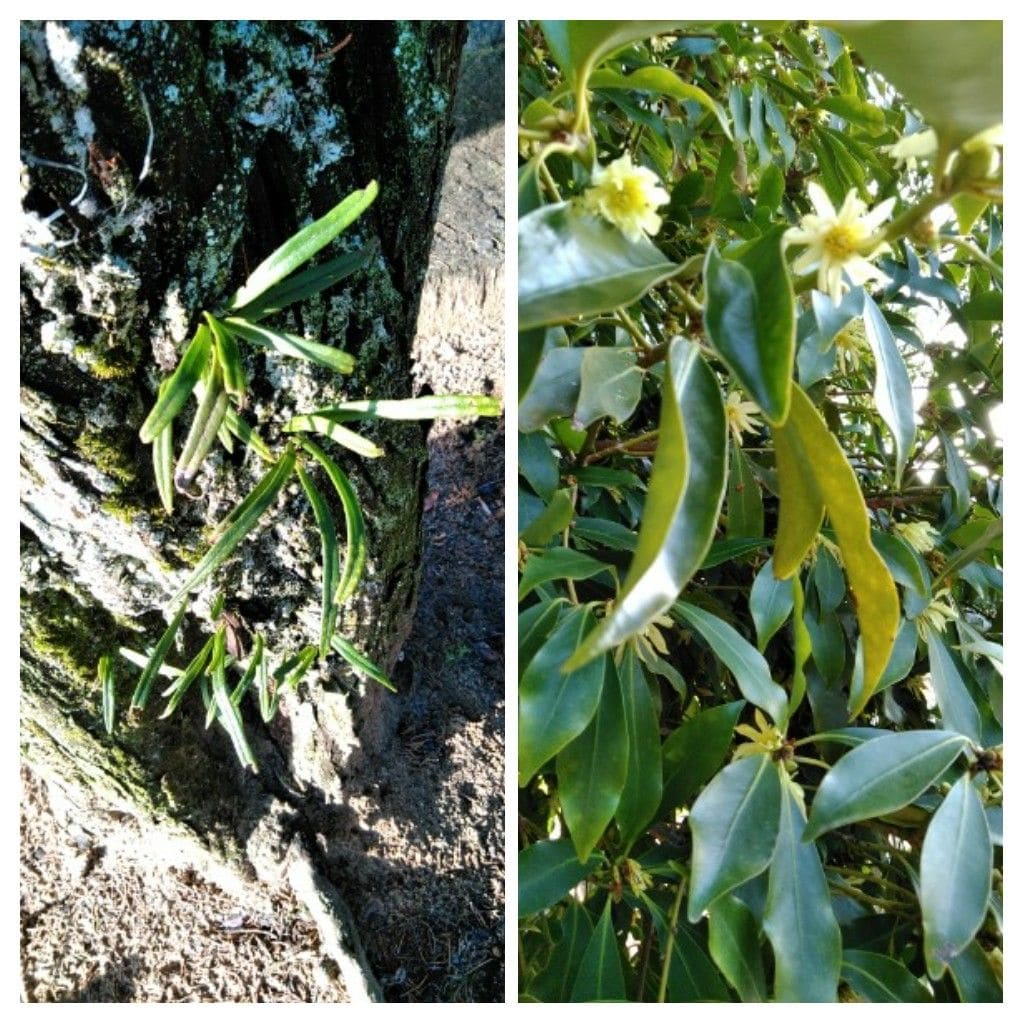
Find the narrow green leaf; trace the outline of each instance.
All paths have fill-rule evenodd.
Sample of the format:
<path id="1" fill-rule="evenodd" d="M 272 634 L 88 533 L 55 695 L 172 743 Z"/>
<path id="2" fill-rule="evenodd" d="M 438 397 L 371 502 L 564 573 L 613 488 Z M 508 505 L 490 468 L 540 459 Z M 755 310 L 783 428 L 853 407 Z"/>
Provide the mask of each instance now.
<path id="1" fill-rule="evenodd" d="M 631 644 L 625 651 L 618 672 L 618 679 L 624 713 L 624 721 L 627 738 L 628 766 L 620 800 L 614 814 L 619 831 L 621 847 L 627 851 L 655 817 L 662 795 L 661 759 L 655 755 L 660 743 L 659 721 L 649 686 Z"/>
<path id="2" fill-rule="evenodd" d="M 180 600 L 206 580 L 229 556 L 273 503 L 294 469 L 295 463 L 295 450 L 289 445 L 279 459 L 263 477 L 250 494 L 237 508 L 243 512 L 233 518 L 229 527 L 221 534 L 195 568 L 191 575 L 172 600 L 172 604 Z"/>
<path id="3" fill-rule="evenodd" d="M 199 653 L 194 657 L 185 670 L 168 688 L 163 691 L 162 695 L 169 698 L 168 702 L 160 717 L 167 718 L 177 709 L 187 691 L 206 666 L 213 649 L 214 638 L 210 637 L 204 644 Z"/>
<path id="4" fill-rule="evenodd" d="M 580 367 L 580 390 L 573 418 L 574 424 L 581 429 L 606 416 L 616 423 L 623 423 L 632 415 L 640 399 L 644 372 L 637 364 L 637 356 L 630 348 L 589 347 L 584 349 Z"/>
<path id="5" fill-rule="evenodd" d="M 180 593 L 170 604 L 174 605 L 181 601 L 169 625 L 160 638 L 147 663 L 134 692 L 131 704 L 132 709 L 143 709 L 146 705 L 154 680 L 172 645 L 185 613 L 186 607 L 185 602 L 180 599 L 185 595 Z"/>
<path id="6" fill-rule="evenodd" d="M 902 474 L 914 443 L 915 431 L 913 399 L 909 374 L 897 347 L 891 328 L 872 298 L 865 293 L 863 311 L 866 337 L 874 355 L 876 374 L 874 397 L 877 409 L 892 433 L 895 443 L 895 486 L 897 490 L 901 487 Z"/>
<path id="7" fill-rule="evenodd" d="M 518 852 L 518 915 L 520 919 L 542 912 L 560 900 L 581 881 L 596 871 L 604 862 L 604 857 L 597 853 L 592 854 L 584 864 L 580 863 L 571 840 L 567 836 L 556 840 L 545 840 L 532 844 Z"/>
<path id="8" fill-rule="evenodd" d="M 821 495 L 806 453 L 797 433 L 790 427 L 773 431 L 778 487 L 780 502 L 772 561 L 775 574 L 779 580 L 789 579 L 797 572 L 814 543 L 822 524 L 825 512 L 825 503 Z"/>
<path id="9" fill-rule="evenodd" d="M 932 785 L 953 762 L 969 742 L 967 738 L 950 732 L 934 730 L 917 730 L 900 733 L 890 733 L 860 744 L 840 758 L 825 776 L 817 791 L 804 837 L 807 842 L 842 825 L 883 815 L 907 806 Z"/>
<path id="10" fill-rule="evenodd" d="M 251 427 L 233 407 L 229 404 L 225 411 L 223 425 L 232 434 L 253 450 L 260 458 L 267 462 L 274 462 L 274 455 L 255 429 Z"/>
<path id="11" fill-rule="evenodd" d="M 524 433 L 520 431 L 517 435 L 518 449 L 518 472 L 529 484 L 537 495 L 547 502 L 551 500 L 559 482 L 559 463 L 544 435 L 538 432 Z"/>
<path id="12" fill-rule="evenodd" d="M 893 581 L 882 558 L 871 544 L 869 517 L 856 476 L 841 447 L 806 394 L 794 384 L 790 416 L 785 425 L 775 431 L 778 452 L 781 499 L 779 533 L 774 554 L 775 571 L 784 579 L 796 571 L 805 552 L 798 551 L 806 538 L 804 531 L 812 524 L 820 508 L 827 508 L 840 548 L 864 647 L 864 690 L 852 714 L 858 714 L 875 690 L 890 657 L 900 619 L 900 604 Z M 784 521 L 793 514 L 800 525 L 795 529 L 799 539 L 789 539 L 785 564 L 780 552 L 783 542 Z M 791 452 L 795 460 L 783 473 L 783 450 Z"/>
<path id="13" fill-rule="evenodd" d="M 588 87 L 592 89 L 620 89 L 669 96 L 681 102 L 697 102 L 715 117 L 727 139 L 732 137 L 728 121 L 723 108 L 699 87 L 685 81 L 668 68 L 656 65 L 639 68 L 626 76 L 608 67 L 595 71 L 589 76 Z"/>
<path id="14" fill-rule="evenodd" d="M 234 317 L 228 317 L 222 323 L 234 336 L 257 346 L 271 349 L 284 356 L 306 360 L 341 374 L 352 373 L 356 362 L 352 355 L 339 349 L 286 332 L 279 331 Z"/>
<path id="15" fill-rule="evenodd" d="M 289 306 L 322 292 L 364 267 L 375 253 L 373 248 L 365 247 L 294 274 L 268 290 L 256 300 L 237 311 L 238 318 L 254 322 L 281 311 Z"/>
<path id="16" fill-rule="evenodd" d="M 434 395 L 400 400 L 389 400 L 379 399 L 344 401 L 332 406 L 314 411 L 311 415 L 326 417 L 340 422 L 365 419 L 410 420 L 467 418 L 481 416 L 500 416 L 502 409 L 501 400 L 492 396 L 464 394 Z"/>
<path id="17" fill-rule="evenodd" d="M 217 434 L 218 439 L 229 455 L 234 453 L 234 436 L 224 421 L 222 421 Z"/>
<path id="18" fill-rule="evenodd" d="M 397 687 L 378 666 L 358 650 L 347 640 L 335 633 L 331 638 L 331 647 L 339 654 L 355 669 L 393 692 L 397 692 Z"/>
<path id="19" fill-rule="evenodd" d="M 626 998 L 625 982 L 619 951 L 619 945 L 611 918 L 612 899 L 609 894 L 599 921 L 587 946 L 580 964 L 571 997 L 571 1002 L 608 1001 L 620 1001 Z"/>
<path id="20" fill-rule="evenodd" d="M 152 455 L 157 489 L 163 506 L 168 514 L 173 514 L 174 483 L 173 420 L 169 420 L 153 439 Z M 169 379 L 161 383 L 157 403 L 164 398 L 170 383 Z"/>
<path id="21" fill-rule="evenodd" d="M 695 347 L 681 339 L 675 339 L 670 347 L 663 393 L 658 446 L 644 508 L 636 551 L 617 603 L 572 658 L 568 668 L 577 667 L 641 631 L 669 607 L 703 561 L 713 539 L 726 482 L 727 432 L 723 403 L 716 378 Z"/>
<path id="22" fill-rule="evenodd" d="M 570 202 L 541 206 L 518 221 L 518 267 L 519 331 L 575 317 L 590 316 L 632 304 L 656 284 L 677 272 L 678 267 L 664 256 L 645 235 L 631 241 L 614 225 Z"/>
<path id="23" fill-rule="evenodd" d="M 929 824 L 921 851 L 920 870 L 920 896 L 924 933 L 924 949 L 929 975 L 938 980 L 955 957 L 963 951 L 974 938 L 986 917 L 991 889 L 993 846 L 981 799 L 968 774 L 964 774 L 948 793 Z"/>
<path id="24" fill-rule="evenodd" d="M 329 651 L 337 614 L 335 598 L 339 582 L 339 559 L 336 530 L 330 510 L 324 498 L 302 467 L 298 464 L 297 471 L 300 482 L 313 510 L 321 538 L 322 550 L 322 590 L 320 656 L 326 657 Z"/>
<path id="25" fill-rule="evenodd" d="M 605 670 L 603 661 L 592 661 L 579 669 L 568 673 L 562 671 L 563 665 L 593 623 L 593 616 L 588 609 L 576 608 L 569 613 L 538 651 L 524 671 L 519 689 L 519 781 L 523 786 L 545 763 L 585 729 L 596 711 L 600 698 Z"/>
<path id="26" fill-rule="evenodd" d="M 730 750 L 734 728 L 745 702 L 737 701 L 732 703 L 702 710 L 686 721 L 667 737 L 662 748 L 663 795 L 657 814 L 657 818 L 671 818 L 675 810 L 689 805 L 694 795 L 721 767 Z"/>
<path id="27" fill-rule="evenodd" d="M 598 546 L 620 551 L 636 551 L 637 535 L 622 524 L 611 520 L 578 516 L 573 525 L 573 536 L 577 541 L 581 540 L 588 541 Z"/>
<path id="28" fill-rule="evenodd" d="M 543 546 L 556 534 L 562 532 L 572 520 L 574 513 L 574 507 L 570 490 L 566 488 L 556 491 L 548 505 L 538 502 L 540 509 L 538 514 L 528 519 L 520 514 L 518 523 L 520 531 L 519 538 L 523 543 L 531 547 Z"/>
<path id="29" fill-rule="evenodd" d="M 700 568 L 707 569 L 727 562 L 741 559 L 768 546 L 771 542 L 766 538 L 739 538 L 737 539 L 727 539 L 714 541 L 701 563 Z"/>
<path id="30" fill-rule="evenodd" d="M 798 573 L 792 577 L 793 610 L 793 634 L 794 664 L 789 703 L 789 713 L 791 717 L 800 706 L 806 693 L 807 683 L 805 667 L 812 654 L 813 648 L 811 636 L 806 624 L 803 586 Z"/>
<path id="31" fill-rule="evenodd" d="M 730 461 L 726 503 L 727 511 L 726 534 L 728 538 L 760 538 L 764 536 L 764 510 L 760 487 L 750 467 L 749 460 L 739 446 L 730 442 Z"/>
<path id="32" fill-rule="evenodd" d="M 232 704 L 238 709 L 244 696 L 256 675 L 258 669 L 263 657 L 263 645 L 262 638 L 257 635 L 253 648 L 242 676 L 230 696 Z"/>
<path id="33" fill-rule="evenodd" d="M 193 483 L 220 430 L 228 404 L 228 396 L 222 385 L 219 369 L 211 375 L 207 384 L 200 383 L 196 386 L 200 396 L 199 405 L 174 471 L 174 486 L 179 492 L 190 494 Z"/>
<path id="34" fill-rule="evenodd" d="M 968 737 L 976 743 L 981 743 L 981 719 L 977 706 L 972 699 L 954 662 L 941 637 L 932 627 L 927 628 L 927 640 L 931 681 L 939 708 L 943 727 Z"/>
<path id="35" fill-rule="evenodd" d="M 820 100 L 818 105 L 823 109 L 835 114 L 850 123 L 873 131 L 877 133 L 885 128 L 885 116 L 882 109 L 855 96 L 835 94 Z"/>
<path id="36" fill-rule="evenodd" d="M 254 650 L 251 658 L 256 660 L 256 686 L 258 699 L 262 720 L 266 723 L 272 720 L 276 712 L 275 695 L 272 691 L 268 660 L 264 653 L 264 641 L 261 634 L 257 634 L 254 643 Z M 257 646 L 259 655 L 257 658 Z"/>
<path id="37" fill-rule="evenodd" d="M 346 549 L 335 598 L 337 604 L 343 604 L 354 593 L 362 574 L 367 555 L 366 531 L 364 519 L 354 487 L 341 469 L 325 452 L 307 438 L 301 436 L 300 445 L 321 464 L 341 500 L 346 522 Z"/>
<path id="38" fill-rule="evenodd" d="M 214 350 L 222 372 L 225 390 L 236 398 L 244 399 L 247 387 L 246 374 L 235 337 L 224 326 L 221 322 L 207 313 L 203 313 L 214 338 Z"/>
<path id="39" fill-rule="evenodd" d="M 730 892 L 716 900 L 709 909 L 709 950 L 716 965 L 744 1002 L 766 1002 L 768 992 L 760 946 L 758 923 L 745 903 Z"/>
<path id="40" fill-rule="evenodd" d="M 882 954 L 858 949 L 845 949 L 843 953 L 841 976 L 862 1001 L 888 1003 L 911 1002 L 933 1002 L 932 995 L 924 985 L 900 962 Z"/>
<path id="41" fill-rule="evenodd" d="M 883 558 L 895 581 L 910 589 L 922 600 L 930 601 L 931 587 L 923 562 L 917 554 L 900 536 L 887 534 L 872 529 L 871 534 L 872 544 Z"/>
<path id="42" fill-rule="evenodd" d="M 815 844 L 800 839 L 805 823 L 804 812 L 784 781 L 784 788 L 777 844 L 770 867 L 768 895 L 764 919 L 764 930 L 772 945 L 775 957 L 774 997 L 777 1002 L 836 1002 L 840 971 L 842 943 L 839 926 L 833 912 L 829 890 Z"/>
<path id="43" fill-rule="evenodd" d="M 1003 1002 L 1003 989 L 984 950 L 978 942 L 974 941 L 950 963 L 950 971 L 961 1001 L 965 1003 Z"/>
<path id="44" fill-rule="evenodd" d="M 150 443 L 169 425 L 184 406 L 211 359 L 212 337 L 206 325 L 200 325 L 171 377 L 166 382 L 166 387 L 162 387 L 156 403 L 140 429 L 140 437 L 143 442 Z"/>
<path id="45" fill-rule="evenodd" d="M 759 405 L 770 423 L 778 425 L 785 421 L 789 410 L 791 380 L 796 349 L 795 304 L 787 263 L 783 257 L 781 242 L 782 227 L 770 231 L 728 259 L 721 256 L 713 246 L 709 249 L 704 271 L 707 292 L 705 322 L 709 337 L 719 353 L 745 389 Z"/>
<path id="46" fill-rule="evenodd" d="M 735 761 L 719 772 L 703 791 L 692 807 L 689 822 L 693 840 L 692 870 L 688 898 L 688 919 L 694 923 L 716 899 L 762 872 L 771 860 L 779 829 L 781 786 L 775 765 L 767 755 L 756 755 Z"/>
<path id="47" fill-rule="evenodd" d="M 366 188 L 353 192 L 322 217 L 299 231 L 269 256 L 251 273 L 243 287 L 238 290 L 229 302 L 229 309 L 238 309 L 254 301 L 285 278 L 328 244 L 363 213 L 378 195 L 377 181 L 371 181 Z"/>
<path id="48" fill-rule="evenodd" d="M 614 568 L 586 554 L 562 547 L 545 549 L 530 555 L 524 567 L 519 586 L 518 597 L 520 601 L 542 583 L 560 579 L 578 580 L 587 579 L 603 572 L 610 572 L 614 575 Z"/>
<path id="49" fill-rule="evenodd" d="M 971 502 L 969 473 L 966 464 L 950 438 L 942 431 L 938 431 L 943 446 L 946 477 L 952 491 L 954 519 L 958 521 L 964 518 L 970 510 Z"/>
<path id="50" fill-rule="evenodd" d="M 252 768 L 254 772 L 258 772 L 258 766 L 248 742 L 238 708 L 232 703 L 226 684 L 224 665 L 224 633 L 221 629 L 215 637 L 213 651 L 211 658 L 211 683 L 213 700 L 216 707 L 217 717 L 231 740 L 239 761 L 243 766 Z"/>
<path id="51" fill-rule="evenodd" d="M 793 610 L 794 603 L 792 578 L 781 580 L 776 578 L 772 559 L 769 559 L 759 571 L 754 580 L 750 593 L 749 602 L 750 610 L 757 634 L 757 645 L 759 650 L 763 652 L 768 642 L 789 617 Z"/>
<path id="52" fill-rule="evenodd" d="M 761 653 L 750 644 L 728 623 L 687 602 L 679 601 L 672 606 L 672 613 L 681 617 L 705 639 L 714 653 L 729 669 L 746 699 L 769 713 L 778 725 L 783 726 L 788 717 L 788 697 L 784 689 L 772 680 L 768 664 Z"/>
<path id="53" fill-rule="evenodd" d="M 605 677 L 598 709 L 587 728 L 560 751 L 556 759 L 559 798 L 566 823 L 580 862 L 586 862 L 615 814 L 626 781 L 629 740 L 623 709 L 623 697 L 612 660 L 607 658 Z"/>
<path id="54" fill-rule="evenodd" d="M 103 655 L 98 659 L 97 678 L 101 690 L 102 708 L 104 724 L 108 735 L 112 734 L 114 730 L 116 710 L 116 682 L 112 665 L 112 660 L 109 655 Z"/>
<path id="55" fill-rule="evenodd" d="M 287 433 L 303 432 L 308 431 L 319 433 L 362 456 L 373 458 L 383 456 L 384 450 L 372 442 L 344 426 L 335 419 L 326 415 L 296 415 L 281 428 Z"/>

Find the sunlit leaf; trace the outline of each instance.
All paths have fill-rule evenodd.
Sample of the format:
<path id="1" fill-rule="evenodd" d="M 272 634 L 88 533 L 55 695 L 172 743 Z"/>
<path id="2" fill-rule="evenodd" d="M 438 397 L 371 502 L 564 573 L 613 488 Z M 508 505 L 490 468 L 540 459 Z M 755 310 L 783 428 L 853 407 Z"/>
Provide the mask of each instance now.
<path id="1" fill-rule="evenodd" d="M 578 883 L 596 870 L 604 861 L 603 856 L 596 853 L 591 855 L 586 863 L 581 864 L 570 839 L 566 837 L 558 840 L 544 840 L 530 845 L 520 851 L 518 858 L 518 915 L 520 919 L 545 910 L 563 897 Z"/>
<path id="2" fill-rule="evenodd" d="M 157 402 L 140 429 L 140 437 L 143 442 L 150 443 L 169 425 L 187 402 L 210 360 L 212 348 L 212 336 L 206 325 L 200 325 L 174 372 L 161 389 Z"/>

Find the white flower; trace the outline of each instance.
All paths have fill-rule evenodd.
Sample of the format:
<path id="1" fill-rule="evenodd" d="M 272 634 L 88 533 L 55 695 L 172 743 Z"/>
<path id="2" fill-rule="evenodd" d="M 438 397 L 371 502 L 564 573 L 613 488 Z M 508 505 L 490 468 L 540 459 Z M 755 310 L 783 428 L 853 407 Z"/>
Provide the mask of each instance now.
<path id="1" fill-rule="evenodd" d="M 927 554 L 934 550 L 940 534 L 929 523 L 922 521 L 912 521 L 908 522 L 895 524 L 895 529 L 908 544 L 921 554 Z"/>
<path id="2" fill-rule="evenodd" d="M 791 228 L 784 235 L 784 245 L 804 244 L 808 247 L 793 264 L 794 271 L 800 273 L 818 269 L 818 290 L 830 295 L 837 306 L 848 287 L 843 278 L 844 271 L 855 285 L 886 276 L 869 261 L 890 247 L 883 242 L 871 246 L 870 251 L 864 252 L 878 228 L 891 214 L 896 198 L 890 197 L 868 212 L 866 205 L 857 197 L 857 188 L 851 188 L 837 213 L 823 188 L 814 181 L 808 184 L 808 195 L 816 212 L 802 217 L 799 227 Z"/>
<path id="3" fill-rule="evenodd" d="M 856 370 L 860 364 L 861 355 L 870 349 L 862 322 L 854 320 L 839 331 L 835 337 L 835 345 L 840 372 L 845 374 Z"/>
<path id="4" fill-rule="evenodd" d="M 742 446 L 742 433 L 754 433 L 761 427 L 756 415 L 759 411 L 759 406 L 754 402 L 742 400 L 741 392 L 733 390 L 729 394 L 725 403 L 725 412 L 728 425 L 734 436 L 737 446 Z"/>
<path id="5" fill-rule="evenodd" d="M 654 236 L 660 230 L 662 218 L 655 213 L 656 208 L 669 202 L 670 197 L 654 172 L 645 167 L 633 165 L 631 157 L 628 153 L 604 167 L 597 167 L 592 176 L 592 186 L 585 192 L 584 199 L 587 208 L 599 214 L 616 226 L 632 241 L 640 240 L 644 232 Z"/>
<path id="6" fill-rule="evenodd" d="M 905 165 L 909 169 L 915 169 L 917 159 L 930 159 L 936 155 L 938 148 L 938 140 L 935 131 L 929 128 L 915 134 L 901 137 L 895 144 L 878 147 L 881 151 L 888 154 L 894 161 L 897 168 Z"/>
<path id="7" fill-rule="evenodd" d="M 915 621 L 918 633 L 923 640 L 927 640 L 929 629 L 941 635 L 945 630 L 947 623 L 958 618 L 958 611 L 950 604 L 950 588 L 944 588 L 935 595 L 931 603 L 916 617 Z"/>

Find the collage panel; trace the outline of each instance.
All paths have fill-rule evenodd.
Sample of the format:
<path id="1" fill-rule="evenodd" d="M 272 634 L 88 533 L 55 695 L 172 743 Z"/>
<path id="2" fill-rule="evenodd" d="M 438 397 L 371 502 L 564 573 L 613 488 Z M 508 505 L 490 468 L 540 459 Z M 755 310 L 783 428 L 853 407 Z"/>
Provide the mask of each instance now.
<path id="1" fill-rule="evenodd" d="M 1003 234 L 1002 21 L 826 22 L 520 21 L 517 40 L 518 252 L 518 997 L 521 1002 L 1002 1002 L 1003 960 Z"/>
<path id="2" fill-rule="evenodd" d="M 20 26 L 20 541 L 21 685 L 20 997 L 22 1002 L 495 1002 L 504 999 L 504 139 L 504 21 L 21 21 Z"/>

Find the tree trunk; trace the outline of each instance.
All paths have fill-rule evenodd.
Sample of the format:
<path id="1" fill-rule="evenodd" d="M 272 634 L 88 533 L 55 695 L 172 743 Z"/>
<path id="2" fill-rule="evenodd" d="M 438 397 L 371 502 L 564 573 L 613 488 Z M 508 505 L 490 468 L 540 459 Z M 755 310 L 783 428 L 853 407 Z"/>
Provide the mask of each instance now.
<path id="1" fill-rule="evenodd" d="M 29 764 L 85 805 L 131 813 L 160 840 L 233 885 L 287 878 L 329 936 L 333 926 L 350 997 L 376 997 L 318 850 L 344 822 L 346 764 L 357 744 L 372 745 L 387 719 L 387 696 L 333 658 L 314 668 L 269 727 L 245 704 L 242 713 L 261 772 L 242 770 L 222 729 L 204 729 L 204 708 L 195 693 L 170 720 L 124 712 L 139 670 L 116 657 L 119 721 L 112 737 L 105 733 L 95 675 L 100 654 L 151 647 L 164 629 L 167 601 L 208 546 L 209 532 L 261 477 L 259 460 L 241 450 L 212 452 L 201 475 L 202 498 L 163 512 L 139 429 L 162 375 L 174 364 L 203 309 L 213 309 L 269 251 L 345 195 L 377 178 L 381 196 L 334 247 L 340 253 L 359 243 L 377 245 L 380 257 L 331 291 L 294 308 L 287 327 L 354 353 L 357 372 L 345 381 L 307 363 L 245 351 L 251 390 L 247 417 L 276 449 L 283 419 L 347 396 L 404 397 L 410 393 L 409 356 L 450 134 L 450 113 L 465 25 L 453 23 L 21 23 L 23 252 L 21 297 L 22 752 Z M 377 460 L 343 459 L 367 516 L 369 560 L 362 585 L 342 613 L 344 632 L 369 656 L 389 668 L 409 628 L 417 584 L 426 447 L 422 426 L 384 423 L 370 432 L 388 454 Z M 302 490 L 292 484 L 214 581 L 249 633 L 262 632 L 279 658 L 317 640 L 320 541 Z M 170 663 L 183 666 L 209 633 L 210 585 L 193 602 Z"/>

